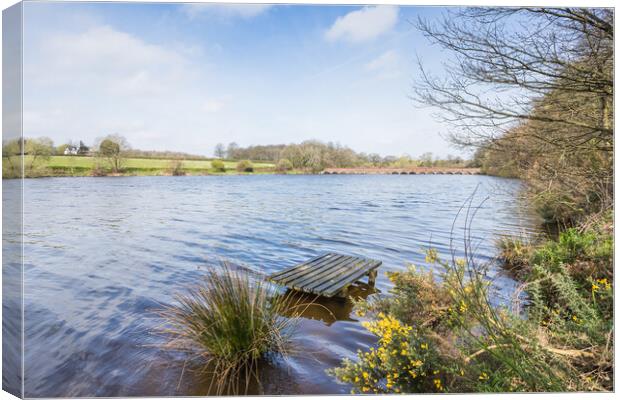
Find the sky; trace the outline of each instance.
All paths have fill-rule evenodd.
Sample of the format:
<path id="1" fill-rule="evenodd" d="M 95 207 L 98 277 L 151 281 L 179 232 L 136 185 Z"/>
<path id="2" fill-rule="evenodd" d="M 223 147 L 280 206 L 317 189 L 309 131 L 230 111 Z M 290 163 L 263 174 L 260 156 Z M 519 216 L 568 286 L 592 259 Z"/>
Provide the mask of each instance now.
<path id="1" fill-rule="evenodd" d="M 211 156 L 216 143 L 235 142 L 242 146 L 265 144 L 296 143 L 310 139 L 343 144 L 359 152 L 417 156 L 429 151 L 439 156 L 464 154 L 441 137 L 451 129 L 435 121 L 431 109 L 418 107 L 410 98 L 412 81 L 417 77 L 417 56 L 434 72 L 441 73 L 442 52 L 429 44 L 411 23 L 418 18 L 439 18 L 444 10 L 437 8 L 382 6 L 225 5 L 157 3 L 56 3 L 29 2 L 24 4 L 24 76 L 23 81 L 24 135 L 28 137 L 49 136 L 57 144 L 82 140 L 88 145 L 108 134 L 124 135 L 132 147 L 145 150 L 171 150 Z"/>

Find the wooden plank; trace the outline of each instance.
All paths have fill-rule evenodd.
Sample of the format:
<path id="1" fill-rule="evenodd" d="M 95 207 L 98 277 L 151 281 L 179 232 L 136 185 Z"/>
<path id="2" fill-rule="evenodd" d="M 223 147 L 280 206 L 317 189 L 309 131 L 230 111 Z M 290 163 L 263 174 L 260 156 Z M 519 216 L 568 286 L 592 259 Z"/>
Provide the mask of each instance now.
<path id="1" fill-rule="evenodd" d="M 291 271 L 291 273 L 284 277 L 280 277 L 277 281 L 284 284 L 288 284 L 293 281 L 306 274 L 316 269 L 320 270 L 324 268 L 337 259 L 341 259 L 346 256 L 335 254 L 331 254 L 330 257 L 326 257 L 317 262 L 312 265 L 308 265 L 300 266 Z"/>
<path id="2" fill-rule="evenodd" d="M 318 282 L 311 287 L 312 292 L 319 293 L 324 293 L 333 286 L 340 282 L 346 282 L 341 285 L 344 286 L 349 279 L 350 276 L 355 275 L 362 271 L 361 275 L 363 276 L 368 271 L 364 268 L 371 265 L 375 260 L 365 260 L 360 264 L 356 265 L 355 268 L 351 268 L 338 275 L 333 275 L 328 277 L 321 282 Z"/>
<path id="3" fill-rule="evenodd" d="M 306 279 L 304 278 L 310 275 L 313 275 L 322 271 L 330 270 L 334 265 L 339 264 L 345 261 L 349 256 L 339 255 L 340 256 L 331 258 L 321 265 L 314 268 L 304 270 L 302 274 L 298 274 L 297 279 Z"/>
<path id="4" fill-rule="evenodd" d="M 274 278 L 279 276 L 284 275 L 298 267 L 304 265 L 312 264 L 313 263 L 328 255 L 329 254 L 321 254 L 311 259 L 300 264 L 293 265 L 292 267 L 285 268 L 282 270 L 269 275 L 269 278 Z"/>
<path id="5" fill-rule="evenodd" d="M 332 297 L 342 290 L 346 288 L 364 276 L 368 274 L 373 270 L 377 268 L 381 265 L 381 262 L 377 262 L 370 267 L 365 270 L 367 271 L 361 271 L 346 278 L 328 288 L 323 290 L 324 295 L 328 297 Z"/>
<path id="6" fill-rule="evenodd" d="M 302 290 L 298 288 L 303 288 L 308 287 L 309 284 L 319 279 L 323 280 L 322 276 L 329 275 L 341 270 L 346 270 L 352 262 L 358 259 L 355 257 L 349 256 L 331 264 L 326 268 L 309 273 L 303 276 L 299 279 L 294 282 L 291 282 L 297 290 Z"/>
<path id="7" fill-rule="evenodd" d="M 358 265 L 363 264 L 366 260 L 357 257 L 353 257 L 346 265 L 343 265 L 338 268 L 331 271 L 321 274 L 320 279 L 312 281 L 305 285 L 309 291 L 313 291 L 317 287 L 328 281 L 328 280 L 337 278 L 339 276 L 346 275 L 352 269 L 357 269 Z"/>
<path id="8" fill-rule="evenodd" d="M 295 282 L 299 286 L 306 286 L 317 279 L 321 279 L 322 276 L 332 273 L 336 271 L 347 267 L 351 262 L 356 260 L 356 258 L 352 256 L 348 256 L 329 265 L 329 267 L 318 270 L 312 273 L 308 273 Z"/>
<path id="9" fill-rule="evenodd" d="M 380 264 L 376 264 L 371 268 L 364 271 L 360 271 L 353 275 L 351 275 L 345 280 L 343 280 L 322 291 L 322 295 L 326 297 L 332 297 L 336 295 L 342 291 L 345 290 L 361 278 L 369 274 L 372 270 L 377 268 Z"/>
<path id="10" fill-rule="evenodd" d="M 353 283 L 360 278 L 369 273 L 369 271 L 381 265 L 381 262 L 373 260 L 369 260 L 354 271 L 353 269 L 349 274 L 341 276 L 326 282 L 321 285 L 314 288 L 315 291 L 323 293 L 327 296 L 331 297 L 348 284 Z"/>
<path id="11" fill-rule="evenodd" d="M 320 256 L 316 259 L 310 262 L 306 263 L 299 264 L 287 269 L 285 274 L 281 274 L 276 277 L 277 280 L 287 279 L 291 277 L 300 273 L 305 270 L 315 268 L 323 264 L 333 257 L 337 256 L 339 255 L 328 253 Z"/>

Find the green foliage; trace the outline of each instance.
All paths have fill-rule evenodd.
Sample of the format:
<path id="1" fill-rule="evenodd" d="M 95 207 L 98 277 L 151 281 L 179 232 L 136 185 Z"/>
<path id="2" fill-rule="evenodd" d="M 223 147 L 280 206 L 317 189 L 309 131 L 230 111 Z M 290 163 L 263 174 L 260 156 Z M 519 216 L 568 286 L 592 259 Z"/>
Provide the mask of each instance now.
<path id="1" fill-rule="evenodd" d="M 217 172 L 224 172 L 226 171 L 226 167 L 224 162 L 222 160 L 216 159 L 212 161 L 211 162 L 211 167 Z"/>
<path id="2" fill-rule="evenodd" d="M 99 149 L 100 154 L 106 157 L 111 157 L 118 156 L 120 153 L 120 147 L 119 143 L 117 143 L 110 139 L 106 139 L 101 142 Z"/>
<path id="3" fill-rule="evenodd" d="M 504 268 L 512 273 L 516 278 L 522 278 L 529 272 L 530 259 L 533 249 L 531 245 L 520 238 L 509 236 L 502 236 L 497 241 L 497 246 L 499 249 L 499 257 L 503 264 Z"/>
<path id="4" fill-rule="evenodd" d="M 41 166 L 42 162 L 49 160 L 55 150 L 52 139 L 44 137 L 39 138 L 25 139 L 24 154 L 29 156 L 29 162 L 25 164 L 26 168 L 32 171 L 33 170 Z"/>
<path id="5" fill-rule="evenodd" d="M 280 159 L 276 165 L 276 171 L 281 172 L 285 172 L 289 171 L 293 169 L 293 166 L 289 159 L 283 158 L 284 159 Z"/>
<path id="6" fill-rule="evenodd" d="M 287 297 L 277 295 L 273 287 L 262 281 L 251 281 L 248 273 L 233 270 L 224 263 L 222 270 L 210 270 L 201 284 L 177 296 L 177 304 L 169 306 L 159 313 L 166 322 L 163 332 L 169 339 L 166 348 L 187 352 L 192 358 L 196 357 L 205 363 L 205 372 L 213 373 L 215 388 L 218 394 L 238 394 L 244 391 L 243 383 L 248 384 L 248 379 L 257 379 L 257 369 L 260 361 L 267 361 L 271 356 L 287 353 L 289 341 L 296 329 L 297 313 L 292 311 L 299 305 L 291 303 Z M 290 318 L 285 318 L 281 316 L 289 314 Z"/>
<path id="7" fill-rule="evenodd" d="M 236 167 L 237 171 L 242 172 L 252 172 L 254 171 L 254 167 L 251 161 L 247 160 L 242 160 L 237 163 Z"/>
<path id="8" fill-rule="evenodd" d="M 117 135 L 109 135 L 99 142 L 97 154 L 99 157 L 106 160 L 114 173 L 117 173 L 121 171 L 125 163 L 126 159 L 124 152 L 129 147 L 124 137 Z"/>
<path id="9" fill-rule="evenodd" d="M 65 150 L 69 147 L 69 145 L 65 143 L 66 144 L 62 144 L 56 147 L 55 152 L 55 154 L 59 155 L 63 155 Z"/>
<path id="10" fill-rule="evenodd" d="M 18 178 L 22 176 L 22 147 L 19 139 L 14 139 L 12 140 L 3 140 L 2 147 L 2 156 L 3 178 Z"/>
<path id="11" fill-rule="evenodd" d="M 357 360 L 344 360 L 341 367 L 329 371 L 342 381 L 352 384 L 354 392 L 370 393 L 449 391 L 458 392 L 609 390 L 613 389 L 613 329 L 612 240 L 609 214 L 602 221 L 581 229 L 572 229 L 562 233 L 557 241 L 549 241 L 536 248 L 514 239 L 504 239 L 500 247 L 511 254 L 510 259 L 517 260 L 526 272 L 519 275 L 524 281 L 527 301 L 512 308 L 493 305 L 490 283 L 485 277 L 485 269 L 462 259 L 445 262 L 438 260 L 436 251 L 428 251 L 427 260 L 442 271 L 438 281 L 433 274 L 421 272 L 412 267 L 405 271 L 387 275 L 394 284 L 390 297 L 371 298 L 357 303 L 358 315 L 371 319 L 364 324 L 377 338 L 377 347 L 358 354 Z"/>

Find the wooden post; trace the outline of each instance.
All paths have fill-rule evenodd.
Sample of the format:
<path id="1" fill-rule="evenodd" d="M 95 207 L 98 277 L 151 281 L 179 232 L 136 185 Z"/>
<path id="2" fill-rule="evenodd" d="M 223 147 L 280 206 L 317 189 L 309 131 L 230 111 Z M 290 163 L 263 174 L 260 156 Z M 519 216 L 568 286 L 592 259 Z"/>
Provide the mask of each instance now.
<path id="1" fill-rule="evenodd" d="M 376 286 L 375 285 L 377 274 L 377 269 L 374 269 L 370 271 L 368 277 L 368 285 L 372 287 Z"/>

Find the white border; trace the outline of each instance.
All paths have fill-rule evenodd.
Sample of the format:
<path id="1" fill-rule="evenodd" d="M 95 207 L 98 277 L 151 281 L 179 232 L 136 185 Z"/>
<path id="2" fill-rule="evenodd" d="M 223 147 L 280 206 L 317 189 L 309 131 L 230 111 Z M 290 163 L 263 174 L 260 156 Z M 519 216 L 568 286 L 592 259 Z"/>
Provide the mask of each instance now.
<path id="1" fill-rule="evenodd" d="M 484 0 L 427 0 L 423 1 L 409 0 L 396 1 L 372 0 L 367 3 L 357 0 L 341 0 L 337 1 L 323 0 L 315 0 L 311 1 L 295 0 L 249 1 L 245 0 L 197 1 L 167 0 L 151 0 L 147 1 L 131 0 L 126 0 L 118 2 L 171 3 L 255 3 L 282 4 L 295 4 L 354 5 L 371 4 L 437 6 L 528 6 L 583 7 L 615 7 L 615 2 L 611 0 L 590 0 L 586 1 L 566 0 L 545 0 L 541 1 L 529 0 L 518 1 Z M 616 397 L 613 393 L 547 393 L 543 394 L 433 394 L 403 395 L 408 398 L 427 399 L 445 398 L 469 400 L 474 399 L 495 399 L 499 398 L 503 400 L 539 398 L 544 399 L 596 400 Z M 338 396 L 326 395 L 318 396 L 305 395 L 301 396 L 260 396 L 261 399 L 276 399 L 302 397 L 306 399 L 354 399 L 360 396 L 342 395 Z M 3 10 L 19 2 L 15 0 L 0 0 L 0 6 Z M 614 175 L 615 197 L 614 211 L 618 201 L 618 181 Z M 618 116 L 618 95 L 614 92 L 614 113 Z M 16 397 L 2 391 L 0 395 L 0 400 L 11 399 Z M 362 395 L 368 399 L 381 399 L 386 396 Z M 614 387 L 618 388 L 618 371 L 615 371 L 614 381 Z M 614 267 L 620 257 L 619 253 L 614 250 Z M 619 232 L 614 231 L 614 243 L 618 243 Z M 169 397 L 148 397 L 148 399 L 169 399 Z M 619 302 L 616 295 L 615 302 L 615 309 L 617 312 Z M 177 399 L 195 399 L 195 397 L 173 397 Z M 616 68 L 614 76 L 614 83 L 618 77 L 618 71 Z M 618 42 L 616 42 L 614 52 L 618 54 Z M 617 347 L 617 332 L 615 332 L 615 342 Z M 615 277 L 613 285 L 617 285 L 618 281 Z M 62 0 L 66 1 L 85 2 L 78 0 Z M 119 397 L 113 399 L 136 399 Z M 0 41 L 1 37 L 1 17 L 0 19 Z M 618 319 L 615 313 L 614 325 Z M 114 1 L 94 1 L 98 2 L 116 2 Z M 3 214 L 0 207 L 0 219 Z M 0 112 L 0 126 L 2 116 Z M 2 184 L 0 179 L 0 193 Z M 0 54 L 0 66 L 2 59 Z M 2 312 L 0 306 L 0 318 Z"/>

